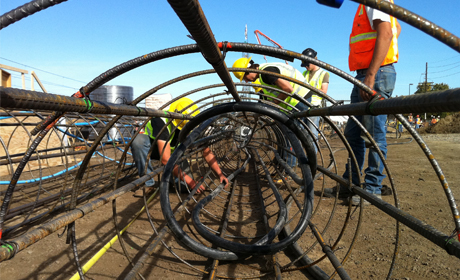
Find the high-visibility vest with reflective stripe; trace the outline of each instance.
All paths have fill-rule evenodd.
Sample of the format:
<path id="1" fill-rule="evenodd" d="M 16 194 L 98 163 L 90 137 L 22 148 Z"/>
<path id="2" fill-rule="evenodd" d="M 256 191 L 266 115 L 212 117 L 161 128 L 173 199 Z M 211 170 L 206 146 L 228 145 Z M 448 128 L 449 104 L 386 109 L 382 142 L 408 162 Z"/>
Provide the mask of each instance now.
<path id="1" fill-rule="evenodd" d="M 367 69 L 370 65 L 373 55 L 377 34 L 372 28 L 364 5 L 360 4 L 354 19 L 352 31 L 350 38 L 349 69 L 352 71 L 363 69 Z M 386 65 L 397 62 L 399 57 L 397 38 L 397 21 L 395 17 L 390 16 L 391 26 L 393 36 L 391 44 L 387 54 L 381 65 Z M 393 0 L 389 1 L 393 4 Z"/>
<path id="2" fill-rule="evenodd" d="M 321 89 L 324 77 L 326 74 L 328 72 L 322 69 L 320 67 L 315 73 L 309 82 L 308 82 L 311 71 L 307 70 L 303 72 L 303 76 L 305 77 L 307 82 L 312 86 L 318 89 Z M 315 94 L 313 94 L 311 104 L 315 106 L 317 106 L 321 105 L 322 97 L 319 96 Z"/>
<path id="3" fill-rule="evenodd" d="M 145 127 L 144 133 L 154 140 L 156 139 L 156 135 L 153 135 L 153 129 L 150 119 Z M 172 135 L 171 134 L 173 127 L 172 123 L 167 126 L 168 133 L 171 135 L 171 137 L 170 136 L 171 141 L 174 137 L 174 135 L 175 131 Z M 161 118 L 165 123 L 166 125 L 169 121 L 169 119 L 165 118 Z M 176 147 L 171 146 L 171 152 L 173 152 L 175 148 Z"/>
<path id="4" fill-rule="evenodd" d="M 299 80 L 300 82 L 307 83 L 305 79 L 302 74 L 298 70 L 291 66 L 284 63 L 267 63 L 259 65 L 259 69 L 263 70 L 268 67 L 276 67 L 280 70 L 280 74 L 286 76 Z M 309 91 L 308 89 L 297 84 L 292 82 L 288 81 L 291 86 L 292 86 L 293 90 L 291 94 L 297 93 L 299 96 L 304 97 Z M 298 104 L 298 100 L 289 96 L 284 100 L 284 101 L 294 107 Z M 265 83 L 262 78 L 262 75 L 260 75 L 259 80 L 261 84 L 275 88 L 280 89 L 278 86 Z M 273 93 L 264 89 L 264 93 L 271 96 L 277 97 L 279 93 Z M 278 104 L 278 105 L 288 110 L 292 110 L 292 108 L 282 103 Z M 268 100 L 272 100 L 271 98 L 267 98 Z"/>

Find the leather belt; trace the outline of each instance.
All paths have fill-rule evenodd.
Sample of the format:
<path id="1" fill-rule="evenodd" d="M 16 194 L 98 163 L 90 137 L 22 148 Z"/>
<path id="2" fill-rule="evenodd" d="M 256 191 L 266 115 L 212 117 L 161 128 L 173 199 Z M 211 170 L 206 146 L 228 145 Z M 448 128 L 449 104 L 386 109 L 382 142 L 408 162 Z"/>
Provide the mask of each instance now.
<path id="1" fill-rule="evenodd" d="M 366 75 L 367 69 L 360 69 L 355 71 L 358 73 L 356 74 L 361 75 Z M 384 65 L 380 67 L 380 68 L 388 66 L 391 66 L 393 63 L 385 65 Z"/>

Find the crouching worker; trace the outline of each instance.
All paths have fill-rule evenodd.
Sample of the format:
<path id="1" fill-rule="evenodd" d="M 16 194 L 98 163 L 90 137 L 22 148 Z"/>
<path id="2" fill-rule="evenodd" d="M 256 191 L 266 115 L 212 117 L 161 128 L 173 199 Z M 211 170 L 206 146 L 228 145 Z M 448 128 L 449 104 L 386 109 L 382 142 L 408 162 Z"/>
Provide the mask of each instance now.
<path id="1" fill-rule="evenodd" d="M 186 120 L 174 120 L 158 135 L 161 130 L 170 120 L 157 117 L 149 120 L 143 133 L 141 132 L 134 140 L 131 147 L 134 161 L 140 177 L 145 175 L 146 165 L 147 163 L 147 174 L 153 172 L 153 168 L 149 160 L 147 160 L 148 153 L 152 145 L 154 145 L 150 159 L 161 160 L 161 165 L 166 165 L 175 148 L 179 145 L 178 140 L 180 131 L 188 121 Z M 182 161 L 181 164 L 174 167 L 173 174 L 178 180 L 185 183 L 191 189 L 198 187 L 197 194 L 205 190 L 204 186 L 197 186 L 197 182 L 193 179 L 188 161 Z M 170 105 L 169 111 L 179 113 L 195 116 L 199 113 L 195 104 L 189 107 L 194 102 L 188 98 L 184 97 L 174 102 Z M 221 183 L 225 182 L 225 188 L 228 184 L 228 179 L 223 174 L 218 164 L 217 159 L 208 146 L 203 151 L 203 157 L 218 177 Z M 148 192 L 152 191 L 156 181 L 153 178 L 145 182 L 145 191 Z M 135 197 L 142 197 L 143 192 L 142 188 L 133 193 Z"/>

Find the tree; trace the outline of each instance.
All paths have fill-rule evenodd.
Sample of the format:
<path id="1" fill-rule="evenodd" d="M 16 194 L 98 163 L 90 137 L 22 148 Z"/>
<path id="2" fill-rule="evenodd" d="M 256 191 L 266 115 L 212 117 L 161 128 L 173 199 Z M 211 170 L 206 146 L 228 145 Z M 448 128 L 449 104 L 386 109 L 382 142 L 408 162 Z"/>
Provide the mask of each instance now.
<path id="1" fill-rule="evenodd" d="M 434 84 L 432 88 L 432 91 L 435 91 L 448 90 L 449 88 L 448 84 L 441 83 L 439 84 Z"/>
<path id="2" fill-rule="evenodd" d="M 417 91 L 413 94 L 423 94 L 423 93 L 436 91 L 445 90 L 449 89 L 449 88 L 448 84 L 442 83 L 438 83 L 434 84 L 431 82 L 422 82 L 417 85 Z M 427 119 L 430 119 L 430 115 L 440 116 L 442 119 L 451 113 L 445 112 L 424 112 L 422 113 L 414 113 L 416 114 L 414 115 L 419 114 L 422 116 L 423 113 L 423 117 L 426 113 Z"/>
<path id="3" fill-rule="evenodd" d="M 428 92 L 434 91 L 445 90 L 449 89 L 449 88 L 448 84 L 442 83 L 438 83 L 434 84 L 431 82 L 426 82 L 428 83 L 422 82 L 417 85 L 417 89 L 414 93 L 414 94 L 418 94 Z"/>

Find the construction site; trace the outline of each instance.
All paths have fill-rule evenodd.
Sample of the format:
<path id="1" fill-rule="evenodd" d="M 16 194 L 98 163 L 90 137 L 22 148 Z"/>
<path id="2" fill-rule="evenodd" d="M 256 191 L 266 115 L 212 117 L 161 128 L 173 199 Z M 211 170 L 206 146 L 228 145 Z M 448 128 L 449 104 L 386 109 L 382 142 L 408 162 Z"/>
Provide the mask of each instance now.
<path id="1" fill-rule="evenodd" d="M 1 64 L 2 83 L 0 92 L 0 279 L 402 279 L 460 279 L 460 215 L 457 204 L 460 200 L 460 88 L 389 98 L 371 98 L 369 102 L 352 103 L 334 99 L 334 93 L 325 94 L 318 88 L 285 75 L 247 67 L 229 67 L 233 62 L 225 59 L 227 53 L 242 53 L 246 62 L 255 54 L 283 60 L 280 64 L 303 63 L 316 65 L 374 97 L 376 93 L 364 83 L 341 69 L 308 55 L 285 49 L 259 30 L 255 32 L 259 43 L 217 41 L 198 0 L 167 0 L 177 17 L 170 20 L 182 22 L 194 44 L 173 46 L 130 59 L 105 71 L 70 96 L 48 93 L 35 72 Z M 135 98 L 132 85 L 111 86 L 112 80 L 142 66 L 199 53 L 210 68 L 159 82 L 152 88 Z M 359 184 L 352 181 L 352 169 L 362 170 L 344 130 L 350 120 L 358 125 L 367 148 L 374 150 L 383 164 L 384 188 L 378 196 L 366 191 L 364 172 L 358 172 Z M 424 32 L 426 37 L 460 52 L 460 38 L 421 16 L 391 2 L 376 0 L 351 0 L 383 12 Z M 0 30 L 46 9 L 58 9 L 61 1 L 35 0 L 0 16 Z M 246 80 L 253 73 L 283 79 L 322 98 L 322 106 L 314 106 L 304 96 Z M 360 118 L 366 115 L 387 115 L 385 155 Z M 407 116 L 413 112 L 450 112 L 436 123 L 416 129 Z M 190 80 L 190 90 L 176 95 L 160 94 L 165 87 Z M 217 76 L 221 83 L 198 85 L 191 81 L 204 76 Z M 142 163 L 139 159 L 139 140 L 144 136 L 150 141 Z M 311 3 L 339 8 L 343 0 L 319 0 Z M 345 186 L 349 192 L 344 198 L 338 191 L 331 196 L 327 189 Z M 21 73 L 23 87 L 11 83 L 11 73 Z M 196 100 L 192 95 L 210 89 L 215 93 Z M 31 90 L 25 89 L 24 76 L 30 74 Z M 306 110 L 299 110 L 292 100 L 305 106 Z M 259 36 L 264 37 L 271 45 L 261 44 Z M 314 124 L 310 117 L 319 117 L 319 124 Z M 155 127 L 154 121 L 160 119 L 161 126 Z"/>

